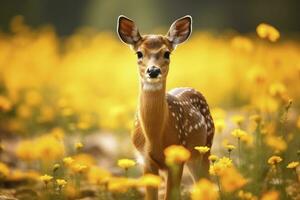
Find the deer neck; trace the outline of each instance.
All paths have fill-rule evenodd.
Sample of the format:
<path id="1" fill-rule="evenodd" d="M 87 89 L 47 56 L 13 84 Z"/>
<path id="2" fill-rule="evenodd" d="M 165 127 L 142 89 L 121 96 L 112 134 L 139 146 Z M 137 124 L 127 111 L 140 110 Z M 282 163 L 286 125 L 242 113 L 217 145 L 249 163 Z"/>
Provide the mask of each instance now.
<path id="1" fill-rule="evenodd" d="M 139 117 L 142 127 L 147 143 L 152 150 L 152 147 L 156 148 L 161 145 L 164 129 L 165 131 L 168 114 L 168 109 L 165 92 L 166 92 L 166 86 L 165 81 L 159 84 L 155 84 L 147 85 L 150 83 L 141 83 L 139 98 Z"/>

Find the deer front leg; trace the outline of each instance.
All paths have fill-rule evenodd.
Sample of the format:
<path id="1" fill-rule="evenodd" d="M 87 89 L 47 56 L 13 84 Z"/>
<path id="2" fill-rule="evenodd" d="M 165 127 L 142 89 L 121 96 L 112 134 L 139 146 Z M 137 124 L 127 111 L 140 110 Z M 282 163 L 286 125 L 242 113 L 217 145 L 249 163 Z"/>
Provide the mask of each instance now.
<path id="1" fill-rule="evenodd" d="M 154 163 L 150 162 L 152 161 L 148 159 L 146 159 L 146 162 L 144 168 L 144 174 L 147 174 L 152 173 L 150 174 L 158 175 L 159 173 L 159 171 L 157 167 Z M 150 187 L 146 187 L 146 189 L 145 200 L 158 200 L 158 189 L 156 188 Z"/>
<path id="2" fill-rule="evenodd" d="M 166 189 L 165 200 L 180 200 L 181 198 L 180 186 L 181 182 L 182 175 L 183 169 L 183 165 L 177 165 L 175 166 L 169 167 L 167 171 L 167 185 Z"/>

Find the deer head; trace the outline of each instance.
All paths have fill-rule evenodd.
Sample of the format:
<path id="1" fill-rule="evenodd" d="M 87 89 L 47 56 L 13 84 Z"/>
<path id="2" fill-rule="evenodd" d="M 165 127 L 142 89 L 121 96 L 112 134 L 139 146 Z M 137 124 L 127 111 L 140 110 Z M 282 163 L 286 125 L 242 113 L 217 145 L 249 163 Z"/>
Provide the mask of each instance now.
<path id="1" fill-rule="evenodd" d="M 168 32 L 165 36 L 161 35 L 141 35 L 135 23 L 130 19 L 124 16 L 120 16 L 118 19 L 118 23 L 117 30 L 119 37 L 123 42 L 129 45 L 136 52 L 140 78 L 142 85 L 142 89 L 152 91 L 162 89 L 164 84 L 165 84 L 169 69 L 170 60 L 170 56 L 171 52 L 175 49 L 177 45 L 186 41 L 189 37 L 191 33 L 192 29 L 192 20 L 191 16 L 186 16 L 179 19 L 174 22 L 171 26 Z"/>

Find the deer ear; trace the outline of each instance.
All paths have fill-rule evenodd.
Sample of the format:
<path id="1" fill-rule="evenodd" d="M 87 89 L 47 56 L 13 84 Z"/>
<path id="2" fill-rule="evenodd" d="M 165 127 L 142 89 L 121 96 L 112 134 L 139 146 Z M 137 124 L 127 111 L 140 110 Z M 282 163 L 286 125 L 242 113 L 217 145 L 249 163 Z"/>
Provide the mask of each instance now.
<path id="1" fill-rule="evenodd" d="M 141 38 L 140 34 L 137 27 L 133 21 L 126 17 L 122 15 L 118 18 L 117 32 L 120 39 L 125 43 L 131 45 L 135 45 Z"/>
<path id="2" fill-rule="evenodd" d="M 169 41 L 173 44 L 173 47 L 175 47 L 179 44 L 182 43 L 188 39 L 191 34 L 192 30 L 192 17 L 188 15 L 187 15 L 175 21 L 171 26 L 167 34 L 167 37 Z"/>

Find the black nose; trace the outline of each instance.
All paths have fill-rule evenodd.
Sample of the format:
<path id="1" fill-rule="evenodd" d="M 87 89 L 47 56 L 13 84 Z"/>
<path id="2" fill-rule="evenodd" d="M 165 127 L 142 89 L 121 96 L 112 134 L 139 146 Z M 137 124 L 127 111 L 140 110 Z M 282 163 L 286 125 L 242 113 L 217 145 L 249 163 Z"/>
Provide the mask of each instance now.
<path id="1" fill-rule="evenodd" d="M 153 66 L 152 66 L 148 68 L 146 72 L 150 77 L 151 78 L 157 78 L 160 73 L 161 75 L 161 71 L 160 68 Z"/>

